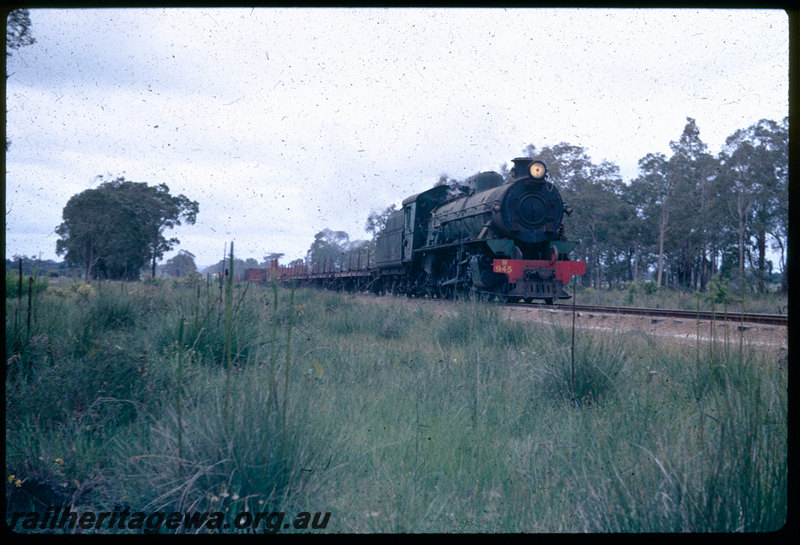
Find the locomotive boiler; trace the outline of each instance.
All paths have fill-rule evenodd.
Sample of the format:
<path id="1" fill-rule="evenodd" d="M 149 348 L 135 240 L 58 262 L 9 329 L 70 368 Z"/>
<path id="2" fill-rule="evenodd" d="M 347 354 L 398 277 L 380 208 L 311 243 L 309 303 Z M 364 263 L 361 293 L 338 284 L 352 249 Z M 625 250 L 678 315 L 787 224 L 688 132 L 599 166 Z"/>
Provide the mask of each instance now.
<path id="1" fill-rule="evenodd" d="M 497 172 L 484 172 L 471 177 L 454 189 L 441 185 L 405 199 L 401 209 L 391 215 L 376 241 L 376 277 L 372 287 L 377 291 L 390 291 L 415 296 L 452 297 L 456 295 L 477 295 L 485 299 L 497 298 L 501 300 L 543 300 L 548 303 L 571 296 L 563 289 L 573 274 L 585 274 L 585 263 L 569 260 L 569 254 L 575 244 L 564 238 L 562 218 L 572 210 L 564 204 L 557 188 L 549 181 L 546 164 L 531 158 L 516 158 L 508 182 Z"/>

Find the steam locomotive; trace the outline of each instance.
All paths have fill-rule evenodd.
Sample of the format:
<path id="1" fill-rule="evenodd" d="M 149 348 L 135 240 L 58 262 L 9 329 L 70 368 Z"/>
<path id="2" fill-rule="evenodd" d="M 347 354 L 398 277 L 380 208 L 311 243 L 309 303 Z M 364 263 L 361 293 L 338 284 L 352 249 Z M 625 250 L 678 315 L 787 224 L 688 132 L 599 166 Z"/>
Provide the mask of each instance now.
<path id="1" fill-rule="evenodd" d="M 504 301 L 543 300 L 548 304 L 571 297 L 563 288 L 574 274 L 585 274 L 585 262 L 570 261 L 569 254 L 576 244 L 565 239 L 562 218 L 573 210 L 564 204 L 557 188 L 549 182 L 546 164 L 531 158 L 516 158 L 508 183 L 498 172 L 484 172 L 471 177 L 456 188 L 457 195 L 447 186 L 438 186 L 405 199 L 401 209 L 389 216 L 385 228 L 377 237 L 375 267 L 378 273 L 369 286 L 374 292 L 449 298 L 459 295 Z"/>
<path id="2" fill-rule="evenodd" d="M 571 297 L 564 289 L 574 274 L 585 274 L 585 262 L 570 261 L 569 254 L 577 243 L 565 240 L 562 218 L 573 210 L 564 204 L 557 188 L 549 181 L 546 165 L 541 161 L 530 158 L 515 158 L 509 182 L 496 172 L 484 172 L 471 177 L 454 188 L 441 185 L 404 199 L 401 209 L 389 215 L 384 229 L 377 236 L 374 262 L 368 255 L 363 267 L 360 254 L 355 264 L 352 258 L 337 265 L 330 263 L 315 263 L 313 267 L 279 267 L 274 264 L 269 276 L 306 285 L 337 289 L 446 298 L 471 297 L 512 302 L 542 300 L 549 304 Z"/>

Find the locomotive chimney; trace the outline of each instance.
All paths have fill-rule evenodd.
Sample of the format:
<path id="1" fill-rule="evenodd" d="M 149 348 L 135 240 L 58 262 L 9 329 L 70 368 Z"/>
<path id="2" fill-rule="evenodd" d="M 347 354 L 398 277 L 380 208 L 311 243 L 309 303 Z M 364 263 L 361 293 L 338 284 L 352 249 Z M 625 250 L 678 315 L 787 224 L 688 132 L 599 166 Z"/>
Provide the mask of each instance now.
<path id="1" fill-rule="evenodd" d="M 544 181 L 546 176 L 546 166 L 541 161 L 526 157 L 519 157 L 512 160 L 514 164 L 513 171 L 513 181 L 532 178 L 537 181 Z"/>

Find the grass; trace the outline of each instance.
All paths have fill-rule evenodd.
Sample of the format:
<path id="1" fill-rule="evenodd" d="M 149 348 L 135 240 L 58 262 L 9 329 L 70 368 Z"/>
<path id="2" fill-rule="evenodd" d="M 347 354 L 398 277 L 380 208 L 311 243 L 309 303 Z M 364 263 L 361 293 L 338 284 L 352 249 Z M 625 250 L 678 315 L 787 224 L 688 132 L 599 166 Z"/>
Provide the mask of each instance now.
<path id="1" fill-rule="evenodd" d="M 653 281 L 620 284 L 619 289 L 605 289 L 599 290 L 589 287 L 578 287 L 577 303 L 612 306 L 678 309 L 683 310 L 698 310 L 697 291 L 687 289 L 667 290 L 657 288 Z M 721 314 L 726 311 L 735 314 L 742 311 L 742 296 L 738 286 L 730 284 L 726 281 L 721 282 L 714 280 L 709 283 L 700 301 L 699 309 L 706 311 L 715 310 Z M 788 295 L 781 295 L 773 288 L 769 293 L 759 294 L 748 291 L 744 298 L 744 311 L 754 313 L 787 314 L 788 306 Z M 560 304 L 569 304 L 569 301 L 564 301 Z M 568 291 L 572 294 L 572 285 Z"/>
<path id="2" fill-rule="evenodd" d="M 207 280 L 188 283 L 166 281 L 50 288 L 39 293 L 29 335 L 14 318 L 16 299 L 6 299 L 6 337 L 21 339 L 17 347 L 7 344 L 6 409 L 6 512 L 38 510 L 65 503 L 78 510 L 220 511 L 230 523 L 235 512 L 331 512 L 325 532 L 767 532 L 782 528 L 787 517 L 787 373 L 785 355 L 733 344 L 728 352 L 669 348 L 641 335 L 577 335 L 572 379 L 571 331 L 556 325 L 508 322 L 493 307 L 474 302 L 457 303 L 450 313 L 326 292 L 232 283 L 224 292 Z"/>

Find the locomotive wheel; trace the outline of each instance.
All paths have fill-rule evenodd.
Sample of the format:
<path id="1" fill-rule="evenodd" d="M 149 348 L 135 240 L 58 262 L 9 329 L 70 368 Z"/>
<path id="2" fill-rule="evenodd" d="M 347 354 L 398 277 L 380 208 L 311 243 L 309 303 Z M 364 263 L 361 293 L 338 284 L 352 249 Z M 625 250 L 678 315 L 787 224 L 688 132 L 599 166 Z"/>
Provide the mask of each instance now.
<path id="1" fill-rule="evenodd" d="M 457 294 L 457 284 L 450 284 L 442 287 L 441 282 L 446 281 L 454 277 L 457 272 L 457 266 L 454 260 L 445 269 L 443 273 L 438 275 L 437 288 L 436 290 L 439 297 L 446 300 L 454 300 Z"/>
<path id="2" fill-rule="evenodd" d="M 508 303 L 512 298 L 508 294 L 510 288 L 507 280 L 501 281 L 501 283 L 497 285 L 497 290 L 495 294 L 498 301 L 503 304 Z"/>
<path id="3" fill-rule="evenodd" d="M 544 300 L 545 304 L 550 305 L 554 305 L 554 298 L 545 298 Z"/>

